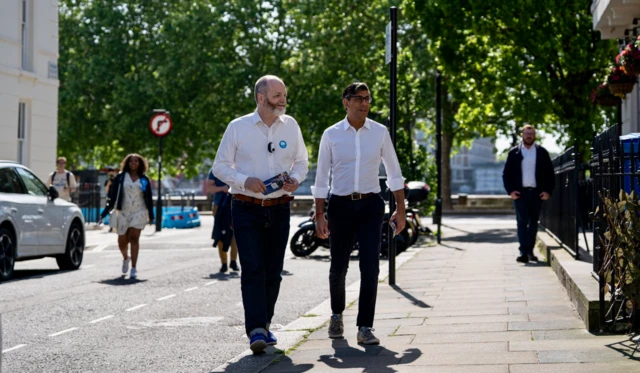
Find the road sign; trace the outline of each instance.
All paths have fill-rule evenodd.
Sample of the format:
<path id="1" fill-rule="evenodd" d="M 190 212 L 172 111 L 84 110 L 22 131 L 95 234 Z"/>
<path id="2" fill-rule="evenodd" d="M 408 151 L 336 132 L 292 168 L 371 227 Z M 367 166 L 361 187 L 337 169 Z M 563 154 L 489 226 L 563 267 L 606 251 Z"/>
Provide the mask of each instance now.
<path id="1" fill-rule="evenodd" d="M 169 134 L 172 128 L 172 122 L 168 114 L 164 113 L 154 115 L 151 119 L 150 124 L 150 129 L 153 134 L 157 137 L 163 137 Z"/>
<path id="2" fill-rule="evenodd" d="M 391 48 L 392 42 L 391 38 L 392 30 L 392 24 L 393 23 L 389 22 L 386 27 L 385 42 L 385 64 L 389 64 L 391 62 L 392 58 L 392 53 Z"/>

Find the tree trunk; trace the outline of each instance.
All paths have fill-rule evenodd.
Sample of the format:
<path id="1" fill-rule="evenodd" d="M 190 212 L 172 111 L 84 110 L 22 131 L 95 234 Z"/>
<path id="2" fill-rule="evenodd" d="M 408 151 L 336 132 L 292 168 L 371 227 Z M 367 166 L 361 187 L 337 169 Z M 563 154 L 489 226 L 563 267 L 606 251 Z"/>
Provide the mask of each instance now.
<path id="1" fill-rule="evenodd" d="M 453 140 L 453 136 L 445 131 L 443 131 L 442 136 L 442 189 L 441 193 L 442 199 L 442 206 L 443 210 L 452 210 L 453 206 L 451 196 L 451 165 L 450 161 L 451 157 L 451 152 Z"/>

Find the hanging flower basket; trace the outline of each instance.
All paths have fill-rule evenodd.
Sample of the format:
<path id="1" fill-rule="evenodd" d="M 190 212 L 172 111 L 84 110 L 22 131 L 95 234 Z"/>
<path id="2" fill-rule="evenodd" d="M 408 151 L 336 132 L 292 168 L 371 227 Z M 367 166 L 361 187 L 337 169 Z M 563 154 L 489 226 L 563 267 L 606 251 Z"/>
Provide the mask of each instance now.
<path id="1" fill-rule="evenodd" d="M 632 77 L 636 77 L 640 72 L 640 37 L 633 42 L 628 44 L 616 57 L 616 63 L 620 65 L 621 68 L 625 74 Z"/>
<path id="2" fill-rule="evenodd" d="M 618 97 L 613 95 L 608 84 L 606 83 L 601 83 L 597 88 L 592 91 L 590 98 L 591 101 L 601 106 L 614 106 L 618 105 L 622 100 Z"/>
<path id="3" fill-rule="evenodd" d="M 622 98 L 624 98 L 626 94 L 632 92 L 634 85 L 638 82 L 638 77 L 634 75 L 632 76 L 625 74 L 620 65 L 615 65 L 612 69 L 610 74 L 607 79 L 608 86 L 612 94 Z"/>
<path id="4" fill-rule="evenodd" d="M 610 83 L 609 86 L 610 89 L 613 94 L 618 96 L 621 95 L 625 95 L 628 93 L 632 92 L 635 83 Z"/>

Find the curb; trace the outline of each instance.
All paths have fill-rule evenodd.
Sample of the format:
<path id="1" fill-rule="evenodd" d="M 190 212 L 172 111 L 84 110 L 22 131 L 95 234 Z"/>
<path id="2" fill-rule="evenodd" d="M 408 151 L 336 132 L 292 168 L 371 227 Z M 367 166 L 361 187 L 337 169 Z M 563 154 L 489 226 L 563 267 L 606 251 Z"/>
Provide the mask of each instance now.
<path id="1" fill-rule="evenodd" d="M 307 317 L 302 316 L 288 324 L 278 331 L 278 348 L 269 347 L 264 355 L 254 355 L 249 348 L 230 360 L 212 370 L 211 373 L 235 373 L 260 372 L 269 366 L 275 361 L 286 355 L 286 351 L 297 346 L 305 341 L 310 334 L 317 329 L 325 325 L 330 319 L 331 312 L 330 297 L 317 306 L 303 314 L 318 315 L 317 316 Z M 416 247 L 410 248 L 396 257 L 396 271 L 419 252 L 428 247 L 424 245 L 420 245 Z M 360 281 L 358 280 L 346 288 L 346 304 L 350 305 L 359 299 L 359 295 Z M 388 265 L 380 268 L 379 281 L 388 279 Z M 245 358 L 250 355 L 252 358 Z"/>

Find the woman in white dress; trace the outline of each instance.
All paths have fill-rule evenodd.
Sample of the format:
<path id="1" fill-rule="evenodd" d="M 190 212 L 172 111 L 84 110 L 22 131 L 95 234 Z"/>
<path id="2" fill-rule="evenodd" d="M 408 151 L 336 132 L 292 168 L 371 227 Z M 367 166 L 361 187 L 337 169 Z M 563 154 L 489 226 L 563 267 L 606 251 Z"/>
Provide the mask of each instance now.
<path id="1" fill-rule="evenodd" d="M 123 257 L 122 272 L 125 276 L 131 263 L 130 279 L 137 278 L 137 262 L 139 250 L 139 237 L 146 223 L 153 224 L 154 218 L 151 185 L 149 180 L 145 173 L 148 168 L 148 164 L 145 158 L 137 154 L 130 154 L 125 157 L 121 165 L 122 172 L 115 176 L 109 191 L 109 196 L 106 208 L 102 211 L 102 218 L 115 209 L 110 218 L 110 224 L 118 234 L 118 245 Z M 129 256 L 129 244 L 131 248 L 131 256 Z"/>

